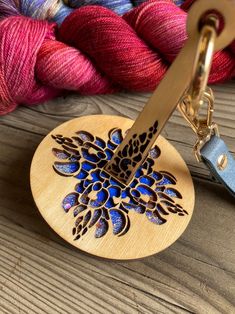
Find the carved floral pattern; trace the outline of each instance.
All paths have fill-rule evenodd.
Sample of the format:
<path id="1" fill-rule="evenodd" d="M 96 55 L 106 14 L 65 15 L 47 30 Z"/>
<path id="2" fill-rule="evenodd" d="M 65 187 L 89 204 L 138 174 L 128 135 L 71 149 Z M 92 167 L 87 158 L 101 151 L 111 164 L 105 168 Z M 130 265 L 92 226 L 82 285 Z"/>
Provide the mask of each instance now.
<path id="1" fill-rule="evenodd" d="M 64 197 L 62 201 L 62 207 L 66 213 L 73 211 L 74 221 L 74 226 L 72 232 L 75 241 L 82 237 L 81 236 L 85 235 L 89 228 L 94 228 L 94 234 L 96 238 L 103 237 L 111 227 L 114 235 L 123 236 L 131 227 L 131 223 L 128 213 L 133 210 L 136 214 L 144 215 L 152 223 L 159 225 L 167 223 L 168 216 L 172 214 L 183 216 L 189 214 L 178 204 L 178 200 L 183 198 L 180 193 L 176 188 L 177 180 L 172 173 L 165 171 L 153 171 L 154 162 L 161 154 L 160 148 L 156 146 L 151 149 L 147 158 L 144 163 L 137 171 L 134 178 L 128 186 L 125 186 L 116 180 L 103 170 L 106 164 L 112 157 L 116 148 L 123 140 L 122 129 L 114 128 L 109 133 L 109 138 L 107 142 L 100 138 L 85 131 L 79 131 L 71 138 L 60 135 L 52 135 L 52 138 L 59 144 L 60 148 L 53 148 L 52 152 L 58 160 L 54 162 L 53 167 L 56 173 L 62 176 L 75 178 L 79 181 L 75 186 L 74 191 Z"/>

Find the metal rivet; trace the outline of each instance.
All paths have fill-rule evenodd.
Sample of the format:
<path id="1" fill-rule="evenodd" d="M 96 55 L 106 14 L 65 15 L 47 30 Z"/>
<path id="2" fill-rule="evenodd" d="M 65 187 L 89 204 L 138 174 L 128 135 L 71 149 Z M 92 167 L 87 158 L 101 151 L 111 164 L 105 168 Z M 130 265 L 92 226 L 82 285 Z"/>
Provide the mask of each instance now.
<path id="1" fill-rule="evenodd" d="M 217 166 L 219 169 L 220 170 L 224 170 L 227 166 L 228 162 L 228 158 L 226 154 L 223 154 L 219 156 L 217 162 Z"/>

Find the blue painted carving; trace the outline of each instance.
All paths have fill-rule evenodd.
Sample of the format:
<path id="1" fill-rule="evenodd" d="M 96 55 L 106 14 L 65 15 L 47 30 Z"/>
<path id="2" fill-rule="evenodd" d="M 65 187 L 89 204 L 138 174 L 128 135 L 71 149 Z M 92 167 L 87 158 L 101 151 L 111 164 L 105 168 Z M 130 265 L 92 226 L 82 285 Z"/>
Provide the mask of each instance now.
<path id="1" fill-rule="evenodd" d="M 151 149 L 147 158 L 143 165 L 139 168 L 130 184 L 125 186 L 113 178 L 106 172 L 103 169 L 106 164 L 112 157 L 116 148 L 123 140 L 122 129 L 114 128 L 109 133 L 109 138 L 107 142 L 100 138 L 84 131 L 78 131 L 75 136 L 70 138 L 59 135 L 52 135 L 52 137 L 60 146 L 60 148 L 53 148 L 52 152 L 59 161 L 55 161 L 53 167 L 56 173 L 62 176 L 71 177 L 78 179 L 75 189 L 69 194 L 65 196 L 62 202 L 62 207 L 66 213 L 72 210 L 75 221 L 72 233 L 76 241 L 87 232 L 89 228 L 95 227 L 94 236 L 97 238 L 103 237 L 108 231 L 110 227 L 114 235 L 122 236 L 128 231 L 131 226 L 131 222 L 128 213 L 133 210 L 136 214 L 145 215 L 150 222 L 159 225 L 167 223 L 167 217 L 171 214 L 182 216 L 189 214 L 176 202 L 183 197 L 176 188 L 177 180 L 171 173 L 164 171 L 153 171 L 154 160 L 158 158 L 161 153 L 160 148 L 156 146 Z"/>

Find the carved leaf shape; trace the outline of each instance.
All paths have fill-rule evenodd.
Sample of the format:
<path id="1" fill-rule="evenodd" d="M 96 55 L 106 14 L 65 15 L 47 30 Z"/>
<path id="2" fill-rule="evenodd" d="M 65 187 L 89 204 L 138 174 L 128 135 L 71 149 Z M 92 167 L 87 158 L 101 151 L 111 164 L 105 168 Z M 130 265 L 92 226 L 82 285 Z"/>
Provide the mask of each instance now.
<path id="1" fill-rule="evenodd" d="M 149 152 L 150 157 L 154 159 L 158 158 L 160 156 L 161 152 L 158 146 L 154 146 Z"/>
<path id="2" fill-rule="evenodd" d="M 68 212 L 71 207 L 78 205 L 78 198 L 79 194 L 77 193 L 71 193 L 67 195 L 64 199 L 62 203 L 62 206 L 66 213 L 67 212 Z"/>
<path id="3" fill-rule="evenodd" d="M 54 168 L 56 172 L 58 172 L 63 175 L 71 175 L 78 171 L 80 166 L 81 165 L 77 162 L 55 162 L 53 168 Z"/>
<path id="4" fill-rule="evenodd" d="M 177 198 L 182 199 L 182 196 L 180 192 L 173 188 L 168 188 L 164 190 L 164 191 L 168 196 Z"/>
<path id="5" fill-rule="evenodd" d="M 149 210 L 147 210 L 146 213 L 147 218 L 153 223 L 159 225 L 164 224 L 166 221 L 167 220 L 162 217 L 160 215 L 157 210 L 153 211 L 153 212 Z"/>
<path id="6" fill-rule="evenodd" d="M 101 209 L 97 209 L 95 210 L 94 210 L 92 218 L 90 222 L 89 227 L 92 227 L 98 220 L 101 216 L 102 212 L 102 211 Z"/>
<path id="7" fill-rule="evenodd" d="M 78 206 L 74 208 L 74 212 L 72 213 L 74 213 L 74 217 L 75 217 L 82 212 L 88 208 L 84 205 L 81 204 L 79 205 Z"/>
<path id="8" fill-rule="evenodd" d="M 80 131 L 76 132 L 76 133 L 80 139 L 84 142 L 93 142 L 94 140 L 93 134 L 92 136 L 89 132 L 83 131 Z"/>
<path id="9" fill-rule="evenodd" d="M 107 233 L 109 227 L 108 223 L 104 218 L 100 218 L 97 224 L 96 225 L 95 237 L 97 238 L 101 238 L 103 236 Z"/>
<path id="10" fill-rule="evenodd" d="M 109 137 L 110 135 L 110 139 L 114 144 L 118 145 L 121 144 L 121 143 L 123 140 L 122 132 L 121 129 L 120 129 L 114 128 L 116 129 L 111 130 L 110 134 Z"/>
<path id="11" fill-rule="evenodd" d="M 64 150 L 56 149 L 58 148 L 53 148 L 52 151 L 55 156 L 59 159 L 65 160 L 69 158 L 70 156 L 71 155 Z"/>
<path id="12" fill-rule="evenodd" d="M 113 209 L 112 209 L 109 211 L 113 227 L 113 234 L 116 235 L 123 231 L 125 227 L 126 223 L 126 217 L 125 217 L 124 213 L 119 210 Z"/>

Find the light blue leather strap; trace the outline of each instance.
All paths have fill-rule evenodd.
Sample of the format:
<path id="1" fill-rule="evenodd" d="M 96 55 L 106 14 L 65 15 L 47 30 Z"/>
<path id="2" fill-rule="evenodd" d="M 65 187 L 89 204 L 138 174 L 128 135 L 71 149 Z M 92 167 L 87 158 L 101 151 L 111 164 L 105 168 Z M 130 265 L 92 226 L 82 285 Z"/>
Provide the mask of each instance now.
<path id="1" fill-rule="evenodd" d="M 201 154 L 202 158 L 205 163 L 209 168 L 215 178 L 225 186 L 232 194 L 235 198 L 235 161 L 232 155 L 229 151 L 227 146 L 221 138 L 215 135 L 203 146 L 201 150 Z M 218 161 L 222 159 L 227 159 L 224 163 L 224 170 L 219 167 Z"/>

